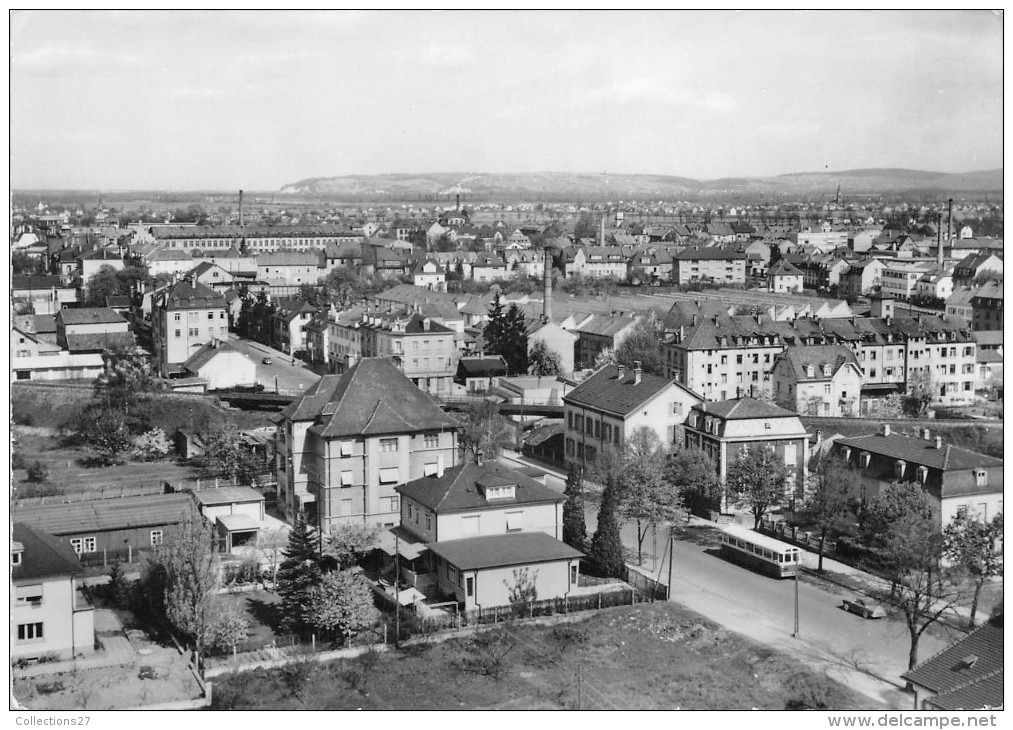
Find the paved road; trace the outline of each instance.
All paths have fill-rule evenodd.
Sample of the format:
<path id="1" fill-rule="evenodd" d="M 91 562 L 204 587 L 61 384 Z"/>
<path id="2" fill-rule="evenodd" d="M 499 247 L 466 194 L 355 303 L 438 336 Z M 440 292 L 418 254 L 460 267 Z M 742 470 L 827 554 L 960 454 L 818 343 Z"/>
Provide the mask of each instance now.
<path id="1" fill-rule="evenodd" d="M 257 342 L 240 338 L 230 332 L 229 344 L 250 357 L 256 365 L 256 378 L 258 383 L 264 386 L 267 391 L 274 391 L 276 384 L 279 391 L 289 391 L 304 390 L 321 377 L 312 372 L 305 364 L 298 360 L 293 361 L 287 354 Z M 271 365 L 263 364 L 264 357 L 272 360 Z"/>
<path id="2" fill-rule="evenodd" d="M 909 641 L 903 621 L 894 615 L 882 620 L 867 620 L 844 612 L 840 607 L 843 594 L 834 586 L 817 585 L 807 579 L 799 582 L 800 637 L 794 639 L 794 582 L 772 579 L 721 559 L 717 554 L 716 526 L 697 519 L 674 540 L 673 599 L 728 628 L 798 658 L 824 671 L 871 699 L 870 709 L 876 705 L 909 710 L 912 696 L 902 693 L 899 675 L 907 669 Z M 920 643 L 920 658 L 929 658 L 961 634 L 943 629 L 925 634 Z M 645 567 L 658 566 L 662 582 L 667 581 L 668 557 L 656 565 L 651 555 L 652 539 L 650 533 L 645 540 Z M 636 526 L 628 524 L 621 529 L 624 545 L 636 554 Z M 562 492 L 565 482 L 563 473 L 550 471 L 546 481 L 550 488 Z M 506 464 L 526 463 L 516 452 L 506 452 L 499 458 Z M 596 526 L 596 509 L 588 508 L 586 522 L 589 536 Z M 658 553 L 664 553 L 664 531 L 659 528 Z"/>

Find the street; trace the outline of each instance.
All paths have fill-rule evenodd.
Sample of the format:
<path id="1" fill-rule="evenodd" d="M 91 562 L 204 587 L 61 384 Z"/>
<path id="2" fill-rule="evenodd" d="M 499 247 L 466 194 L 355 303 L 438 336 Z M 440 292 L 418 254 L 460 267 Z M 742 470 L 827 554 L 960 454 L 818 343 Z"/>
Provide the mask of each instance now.
<path id="1" fill-rule="evenodd" d="M 257 342 L 240 338 L 236 334 L 229 333 L 229 344 L 245 354 L 256 364 L 256 379 L 258 384 L 263 385 L 266 391 L 274 392 L 276 388 L 280 392 L 303 391 L 319 379 L 318 375 L 314 373 L 299 360 L 294 360 L 287 354 Z M 271 364 L 262 363 L 265 358 L 271 359 Z"/>
<path id="2" fill-rule="evenodd" d="M 726 561 L 717 555 L 717 525 L 694 518 L 689 526 L 675 528 L 672 599 L 727 628 L 808 663 L 886 707 L 911 709 L 912 696 L 901 691 L 903 683 L 899 675 L 907 669 L 909 640 L 903 619 L 892 615 L 884 619 L 869 620 L 844 612 L 840 607 L 845 594 L 832 585 L 816 586 L 809 577 L 799 582 L 799 637 L 792 637 L 794 626 L 794 581 L 773 579 Z M 919 658 L 929 658 L 963 634 L 944 628 L 924 633 L 919 646 Z M 668 555 L 654 568 L 651 533 L 644 540 L 644 568 L 667 583 Z M 626 523 L 620 530 L 625 547 L 636 555 L 636 525 Z M 543 467 L 512 452 L 504 452 L 500 458 L 503 464 Z M 547 486 L 562 493 L 566 481 L 558 471 L 546 477 Z M 586 509 L 586 524 L 589 538 L 595 529 L 597 507 Z M 664 553 L 667 529 L 658 528 L 658 554 Z"/>

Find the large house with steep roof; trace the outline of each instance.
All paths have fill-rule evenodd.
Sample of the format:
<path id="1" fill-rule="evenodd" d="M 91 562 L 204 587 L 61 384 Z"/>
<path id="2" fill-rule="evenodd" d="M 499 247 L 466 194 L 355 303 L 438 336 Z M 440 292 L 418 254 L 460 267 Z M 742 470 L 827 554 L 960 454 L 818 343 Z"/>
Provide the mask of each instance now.
<path id="1" fill-rule="evenodd" d="M 834 444 L 834 450 L 855 468 L 859 477 L 864 500 L 872 500 L 889 484 L 899 481 L 917 482 L 923 486 L 940 520 L 940 525 L 945 525 L 962 509 L 987 522 L 1003 510 L 1003 463 L 1000 459 L 943 443 L 941 436 L 933 437 L 928 429 L 922 430 L 919 438 L 894 433 L 890 425 L 884 424 L 879 433 L 863 436 L 838 438 Z"/>
<path id="2" fill-rule="evenodd" d="M 676 382 L 650 373 L 643 373 L 638 366 L 631 371 L 620 365 L 610 365 L 600 369 L 563 397 L 565 425 L 564 456 L 566 464 L 583 467 L 594 463 L 602 451 L 619 448 L 639 427 L 652 428 L 665 446 L 682 443 L 682 426 L 691 409 L 703 401 L 702 397 Z"/>
<path id="3" fill-rule="evenodd" d="M 10 659 L 36 659 L 46 655 L 55 655 L 63 660 L 94 652 L 95 647 L 94 624 L 94 608 L 76 581 L 84 570 L 74 550 L 69 544 L 24 523 L 14 522 L 11 535 Z"/>
<path id="4" fill-rule="evenodd" d="M 303 511 L 312 523 L 325 531 L 340 523 L 393 526 L 401 513 L 397 486 L 458 463 L 457 423 L 416 386 L 387 358 L 363 358 L 342 375 L 326 375 L 280 413 L 277 419 L 277 466 L 278 500 L 289 517 Z"/>
<path id="5" fill-rule="evenodd" d="M 776 403 L 784 408 L 810 416 L 839 417 L 856 417 L 859 413 L 862 372 L 854 352 L 842 344 L 804 347 L 788 347 L 775 358 L 771 371 L 773 396 Z"/>
<path id="6" fill-rule="evenodd" d="M 616 316 L 613 312 L 610 316 L 596 315 L 571 330 L 577 337 L 574 354 L 574 369 L 592 369 L 598 354 L 607 349 L 614 351 L 633 331 L 639 318 L 623 315 Z"/>
<path id="7" fill-rule="evenodd" d="M 714 462 L 720 483 L 724 485 L 729 467 L 744 451 L 757 448 L 771 448 L 789 470 L 789 495 L 793 501 L 802 498 L 808 473 L 809 443 L 806 431 L 796 412 L 752 398 L 745 397 L 714 402 L 704 402 L 694 406 L 685 425 L 685 447 L 704 451 Z M 722 496 L 721 511 L 728 512 L 729 496 L 726 491 Z"/>

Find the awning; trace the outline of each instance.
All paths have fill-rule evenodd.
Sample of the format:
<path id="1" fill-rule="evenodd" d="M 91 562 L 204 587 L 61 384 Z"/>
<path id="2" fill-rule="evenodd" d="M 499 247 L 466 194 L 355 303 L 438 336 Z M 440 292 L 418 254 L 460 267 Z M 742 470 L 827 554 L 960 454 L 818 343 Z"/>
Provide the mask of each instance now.
<path id="1" fill-rule="evenodd" d="M 241 514 L 231 514 L 227 515 L 222 515 L 217 518 L 220 523 L 230 532 L 255 531 L 259 530 L 261 523 L 249 515 Z"/>
<path id="2" fill-rule="evenodd" d="M 378 534 L 378 543 L 376 547 L 391 557 L 395 556 L 395 546 L 397 543 L 398 551 L 402 557 L 408 560 L 413 560 L 417 558 L 427 549 L 424 543 L 417 541 L 413 538 L 407 540 L 403 532 L 397 532 L 400 538 L 399 545 L 393 530 L 384 530 Z M 396 530 L 400 528 L 393 528 Z"/>

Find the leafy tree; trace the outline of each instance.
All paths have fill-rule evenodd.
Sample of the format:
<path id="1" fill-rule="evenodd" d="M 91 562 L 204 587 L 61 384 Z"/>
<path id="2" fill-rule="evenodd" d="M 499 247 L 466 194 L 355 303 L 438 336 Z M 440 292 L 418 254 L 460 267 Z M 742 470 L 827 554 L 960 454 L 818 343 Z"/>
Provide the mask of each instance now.
<path id="1" fill-rule="evenodd" d="M 173 446 L 163 430 L 159 428 L 154 428 L 133 438 L 132 450 L 135 458 L 144 461 L 152 461 L 165 457 Z"/>
<path id="2" fill-rule="evenodd" d="M 227 604 L 216 604 L 210 618 L 207 633 L 206 645 L 208 650 L 215 651 L 222 651 L 230 648 L 248 637 L 250 623 L 244 612 L 235 605 Z"/>
<path id="3" fill-rule="evenodd" d="M 299 513 L 288 536 L 288 545 L 283 554 L 284 558 L 276 575 L 276 589 L 281 598 L 282 625 L 292 631 L 303 631 L 306 627 L 302 607 L 306 603 L 310 590 L 319 584 L 322 578 L 322 571 L 320 565 L 320 555 L 319 538 L 315 530 L 308 525 L 303 514 Z"/>
<path id="4" fill-rule="evenodd" d="M 891 394 L 877 402 L 870 405 L 867 414 L 869 418 L 884 420 L 901 418 L 904 414 L 904 404 L 903 397 L 898 393 L 891 393 Z"/>
<path id="5" fill-rule="evenodd" d="M 587 537 L 584 510 L 583 482 L 580 469 L 575 465 L 571 465 L 567 478 L 564 493 L 566 497 L 563 507 L 563 543 L 582 551 Z"/>
<path id="6" fill-rule="evenodd" d="M 815 465 L 810 474 L 808 492 L 802 506 L 800 516 L 805 523 L 816 527 L 820 537 L 818 552 L 818 573 L 823 573 L 824 544 L 830 534 L 846 534 L 852 530 L 857 514 L 860 499 L 858 479 L 852 467 L 840 457 L 822 456 Z"/>
<path id="7" fill-rule="evenodd" d="M 210 476 L 227 478 L 237 482 L 243 481 L 248 483 L 252 481 L 253 471 L 248 450 L 243 446 L 242 435 L 233 421 L 223 418 L 213 418 L 207 422 L 198 433 L 202 450 L 201 459 L 205 473 Z"/>
<path id="8" fill-rule="evenodd" d="M 87 281 L 85 287 L 85 303 L 91 307 L 106 307 L 106 297 L 120 294 L 120 282 L 117 276 L 117 270 L 110 265 L 100 267 Z"/>
<path id="9" fill-rule="evenodd" d="M 374 545 L 379 532 L 377 527 L 352 524 L 344 524 L 332 528 L 324 540 L 323 550 L 324 555 L 334 560 L 339 570 L 352 567 L 367 554 Z"/>
<path id="10" fill-rule="evenodd" d="M 103 353 L 103 369 L 95 381 L 96 396 L 103 398 L 109 405 L 126 409 L 135 402 L 137 394 L 153 390 L 155 385 L 153 378 L 150 359 L 144 351 L 137 347 L 120 347 Z"/>
<path id="11" fill-rule="evenodd" d="M 379 619 L 379 612 L 374 604 L 372 591 L 362 577 L 352 570 L 339 570 L 328 573 L 321 578 L 318 584 L 309 588 L 306 596 L 303 621 L 315 630 L 335 635 L 346 633 L 356 633 L 373 625 Z"/>
<path id="12" fill-rule="evenodd" d="M 164 593 L 163 597 L 166 616 L 175 628 L 193 643 L 198 656 L 202 656 L 209 638 L 213 612 L 212 606 L 219 583 L 219 576 L 210 523 L 203 518 L 194 504 L 190 504 L 183 513 L 174 538 L 156 548 L 154 560 L 163 578 Z"/>
<path id="13" fill-rule="evenodd" d="M 256 547 L 259 554 L 264 558 L 271 577 L 272 585 L 276 584 L 279 564 L 283 556 L 283 552 L 289 541 L 286 529 L 282 528 L 264 529 L 258 531 Z"/>
<path id="14" fill-rule="evenodd" d="M 597 528 L 592 538 L 588 554 L 600 574 L 604 577 L 621 577 L 624 561 L 620 530 L 617 513 L 619 507 L 615 484 L 608 483 L 603 493 L 597 521 Z"/>
<path id="15" fill-rule="evenodd" d="M 323 287 L 310 284 L 302 284 L 299 288 L 297 298 L 319 308 L 328 308 L 330 301 L 327 290 Z"/>
<path id="16" fill-rule="evenodd" d="M 617 359 L 615 350 L 606 347 L 598 353 L 591 367 L 594 372 L 604 367 L 617 364 Z"/>
<path id="17" fill-rule="evenodd" d="M 530 375 L 539 376 L 556 376 L 562 374 L 562 360 L 560 355 L 549 347 L 543 340 L 537 339 L 532 345 L 528 355 L 528 371 Z"/>
<path id="18" fill-rule="evenodd" d="M 688 510 L 697 509 L 713 509 L 720 508 L 721 494 L 715 464 L 703 450 L 681 448 L 670 454 L 666 465 L 664 478 L 682 495 L 683 503 Z"/>
<path id="19" fill-rule="evenodd" d="M 918 663 L 919 640 L 926 630 L 952 611 L 965 596 L 960 587 L 959 565 L 956 569 L 944 569 L 940 566 L 944 543 L 937 517 L 921 485 L 910 482 L 896 482 L 886 487 L 869 505 L 865 523 L 869 542 L 878 550 L 893 587 L 888 600 L 903 613 L 910 640 L 908 669 L 913 669 Z"/>
<path id="20" fill-rule="evenodd" d="M 499 412 L 499 405 L 490 401 L 483 400 L 478 402 L 469 404 L 463 414 L 463 419 L 459 432 L 459 445 L 465 458 L 470 454 L 473 459 L 480 450 L 486 459 L 495 459 L 502 449 L 511 447 L 514 442 L 513 434 L 508 422 Z"/>
<path id="21" fill-rule="evenodd" d="M 121 413 L 99 404 L 93 404 L 82 413 L 78 428 L 78 435 L 85 444 L 96 453 L 102 463 L 109 465 L 120 463 L 122 454 L 132 447 L 131 435 Z"/>
<path id="22" fill-rule="evenodd" d="M 528 567 L 513 570 L 513 583 L 504 580 L 503 584 L 508 588 L 508 600 L 517 615 L 522 615 L 526 606 L 537 599 L 537 588 L 536 584 L 538 573 L 537 569 L 532 574 Z"/>
<path id="23" fill-rule="evenodd" d="M 582 212 L 574 226 L 573 238 L 576 243 L 582 238 L 596 238 L 598 229 L 594 216 L 589 212 Z"/>
<path id="24" fill-rule="evenodd" d="M 932 401 L 936 398 L 938 390 L 928 370 L 919 370 L 909 374 L 907 381 L 907 392 L 903 399 L 904 410 L 913 417 L 923 417 Z"/>
<path id="25" fill-rule="evenodd" d="M 660 343 L 664 333 L 663 326 L 652 311 L 649 316 L 638 320 L 630 334 L 620 343 L 615 352 L 616 361 L 632 370 L 635 362 L 640 362 L 642 370 L 666 378 L 666 367 Z"/>
<path id="26" fill-rule="evenodd" d="M 726 484 L 729 490 L 734 494 L 737 506 L 745 506 L 749 508 L 754 517 L 754 529 L 759 526 L 760 520 L 769 509 L 783 503 L 786 495 L 788 472 L 786 466 L 770 446 L 742 450 L 737 459 L 728 466 Z"/>
<path id="27" fill-rule="evenodd" d="M 247 293 L 243 298 L 239 316 L 236 325 L 236 331 L 241 336 L 265 344 L 270 344 L 272 332 L 272 318 L 276 310 L 275 304 L 270 301 L 266 293 L 262 291 L 255 298 Z"/>
<path id="28" fill-rule="evenodd" d="M 981 588 L 991 579 L 1003 576 L 1003 554 L 1002 550 L 1003 528 L 1003 513 L 998 513 L 989 523 L 971 517 L 966 510 L 962 510 L 948 523 L 943 532 L 945 557 L 955 565 L 961 567 L 971 579 L 973 586 L 973 595 L 970 614 L 969 626 L 974 627 Z"/>
<path id="29" fill-rule="evenodd" d="M 676 485 L 665 479 L 666 452 L 654 430 L 645 426 L 636 429 L 626 441 L 621 458 L 622 468 L 617 481 L 618 489 L 619 510 L 623 517 L 636 522 L 638 547 L 638 563 L 642 564 L 642 545 L 649 528 L 655 526 L 660 522 L 673 522 L 683 515 L 682 498 Z"/>

